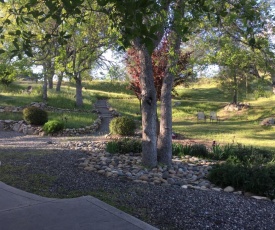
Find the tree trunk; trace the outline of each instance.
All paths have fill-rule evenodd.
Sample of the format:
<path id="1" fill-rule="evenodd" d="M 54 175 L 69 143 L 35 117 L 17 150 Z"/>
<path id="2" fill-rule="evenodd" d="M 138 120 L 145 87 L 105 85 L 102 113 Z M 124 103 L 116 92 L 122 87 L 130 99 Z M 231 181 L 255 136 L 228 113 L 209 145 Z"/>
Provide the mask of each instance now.
<path id="1" fill-rule="evenodd" d="M 47 95 L 47 76 L 45 72 L 44 74 L 44 79 L 42 91 L 42 96 L 43 102 L 46 102 L 48 98 Z"/>
<path id="2" fill-rule="evenodd" d="M 53 89 L 53 80 L 55 69 L 54 71 L 54 66 L 51 60 L 48 60 L 47 63 L 48 83 L 48 87 L 49 89 Z"/>
<path id="3" fill-rule="evenodd" d="M 47 79 L 47 69 L 45 63 L 43 66 L 43 81 L 42 94 L 42 98 L 43 102 L 46 102 L 48 98 L 47 95 L 47 83 L 48 85 L 47 81 L 48 77 Z"/>
<path id="4" fill-rule="evenodd" d="M 271 75 L 272 82 L 272 86 L 273 94 L 275 94 L 275 72 L 272 72 Z"/>
<path id="5" fill-rule="evenodd" d="M 53 76 L 54 75 L 50 74 L 48 80 L 48 85 L 49 89 L 53 89 Z"/>
<path id="6" fill-rule="evenodd" d="M 238 92 L 237 77 L 235 72 L 233 73 L 234 75 L 234 83 L 233 98 L 233 104 L 237 104 L 237 96 Z"/>
<path id="7" fill-rule="evenodd" d="M 166 68 L 162 86 L 161 91 L 161 95 L 160 99 L 161 103 L 160 118 L 161 116 L 160 123 L 160 132 L 158 138 L 158 162 L 166 165 L 171 166 L 172 158 L 172 102 L 171 104 L 172 97 L 171 93 L 172 91 L 174 76 L 173 70 L 175 69 L 177 64 L 180 47 L 180 37 L 172 32 L 169 37 L 171 38 L 167 41 L 171 44 L 170 51 L 171 49 L 175 52 L 168 52 L 173 55 L 169 55 L 168 64 Z"/>
<path id="8" fill-rule="evenodd" d="M 76 96 L 75 94 L 76 100 L 76 107 L 82 107 L 83 105 L 82 89 L 82 82 L 81 77 L 79 72 L 79 74 L 76 78 L 75 76 L 76 86 Z"/>
<path id="9" fill-rule="evenodd" d="M 156 94 L 156 90 L 154 85 L 153 70 L 151 57 L 148 50 L 145 46 L 140 44 L 137 39 L 134 44 L 139 52 L 140 63 L 141 69 L 140 82 L 141 86 L 142 116 L 142 164 L 148 167 L 153 167 L 157 166 L 157 145 L 156 124 L 156 115 L 157 107 Z"/>
<path id="10" fill-rule="evenodd" d="M 58 79 L 56 87 L 56 92 L 60 92 L 61 90 L 61 86 L 63 78 L 63 76 L 64 72 L 62 71 L 58 77 Z"/>

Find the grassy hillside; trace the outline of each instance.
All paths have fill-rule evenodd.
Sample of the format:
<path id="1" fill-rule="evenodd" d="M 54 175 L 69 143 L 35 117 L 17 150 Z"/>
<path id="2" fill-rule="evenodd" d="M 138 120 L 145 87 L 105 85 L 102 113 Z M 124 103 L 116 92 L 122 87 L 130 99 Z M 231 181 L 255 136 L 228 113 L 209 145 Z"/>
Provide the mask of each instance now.
<path id="1" fill-rule="evenodd" d="M 240 111 L 228 112 L 223 109 L 225 105 L 231 101 L 231 96 L 226 94 L 218 88 L 214 81 L 209 80 L 203 81 L 192 85 L 188 88 L 178 87 L 177 90 L 178 95 L 173 99 L 173 131 L 181 134 L 188 138 L 195 138 L 209 141 L 215 140 L 221 143 L 226 143 L 237 142 L 242 144 L 275 149 L 273 142 L 275 135 L 274 128 L 263 128 L 258 124 L 263 118 L 275 116 L 275 110 L 274 106 L 275 100 L 275 95 L 268 98 L 260 98 L 256 100 L 252 98 L 241 100 L 250 103 L 250 108 Z M 95 101 L 99 98 L 108 98 L 110 105 L 123 115 L 127 115 L 139 120 L 141 119 L 139 112 L 139 102 L 132 92 L 128 90 L 126 83 L 105 81 L 92 81 L 83 83 L 84 110 L 91 110 Z M 0 86 L 0 106 L 22 105 L 26 105 L 34 101 L 42 101 L 42 85 L 29 82 L 18 82 L 7 88 Z M 49 90 L 49 99 L 48 104 L 55 107 L 75 109 L 75 91 L 73 83 L 67 83 L 62 86 L 62 90 L 59 94 L 53 90 Z M 69 118 L 69 127 L 82 127 L 91 123 L 95 116 L 90 114 L 81 113 L 63 114 Z M 198 111 L 202 111 L 209 116 L 211 110 L 218 113 L 222 120 L 220 123 L 210 123 L 208 118 L 206 123 L 202 121 L 197 122 L 196 115 Z M 0 114 L 0 119 L 21 119 L 21 115 L 7 114 Z M 29 95 L 23 92 L 29 84 L 33 86 L 33 92 Z M 50 119 L 61 117 L 60 114 L 50 113 Z"/>

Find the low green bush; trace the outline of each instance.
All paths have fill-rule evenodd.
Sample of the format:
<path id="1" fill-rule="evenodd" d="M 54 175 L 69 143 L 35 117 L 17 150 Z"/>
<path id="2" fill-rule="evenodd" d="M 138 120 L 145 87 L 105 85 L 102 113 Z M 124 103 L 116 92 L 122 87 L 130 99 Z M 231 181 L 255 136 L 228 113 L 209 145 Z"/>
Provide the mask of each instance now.
<path id="1" fill-rule="evenodd" d="M 181 157 L 185 155 L 190 155 L 191 149 L 192 149 L 192 145 L 188 144 L 184 145 L 177 143 L 173 143 L 172 146 L 172 155 L 175 156 Z"/>
<path id="2" fill-rule="evenodd" d="M 23 110 L 23 118 L 28 124 L 37 125 L 44 125 L 48 120 L 48 113 L 45 111 L 39 108 L 32 106 L 28 107 Z"/>
<path id="3" fill-rule="evenodd" d="M 208 175 L 208 179 L 213 183 L 219 186 L 225 187 L 228 186 L 232 186 L 237 189 L 244 191 L 253 193 L 258 195 L 270 197 L 271 199 L 275 199 L 275 164 L 272 163 L 262 166 L 257 165 L 253 166 L 246 166 L 239 164 L 234 164 L 230 162 L 225 163 L 220 165 L 215 165 L 210 171 Z"/>
<path id="4" fill-rule="evenodd" d="M 238 144 L 233 147 L 232 151 L 233 151 L 226 159 L 227 161 L 235 164 L 248 165 L 260 165 L 265 164 L 275 159 L 275 155 L 273 151 L 262 149 L 255 148 L 250 146 L 250 147 Z"/>
<path id="5" fill-rule="evenodd" d="M 106 146 L 106 151 L 113 154 L 117 153 L 122 154 L 131 153 L 140 153 L 142 150 L 142 145 L 141 140 L 133 139 L 129 138 L 125 138 L 123 139 L 117 140 L 108 142 Z"/>
<path id="6" fill-rule="evenodd" d="M 113 134 L 118 134 L 123 136 L 132 135 L 134 134 L 136 126 L 134 120 L 128 117 L 117 117 L 111 120 L 109 128 L 110 128 L 110 132 Z"/>
<path id="7" fill-rule="evenodd" d="M 197 157 L 208 158 L 209 158 L 209 153 L 205 145 L 201 144 L 194 144 L 191 149 L 189 155 Z"/>
<path id="8" fill-rule="evenodd" d="M 64 123 L 61 121 L 55 120 L 51 120 L 44 124 L 43 128 L 43 132 L 44 130 L 47 134 L 51 134 L 56 133 L 63 130 L 64 128 Z"/>

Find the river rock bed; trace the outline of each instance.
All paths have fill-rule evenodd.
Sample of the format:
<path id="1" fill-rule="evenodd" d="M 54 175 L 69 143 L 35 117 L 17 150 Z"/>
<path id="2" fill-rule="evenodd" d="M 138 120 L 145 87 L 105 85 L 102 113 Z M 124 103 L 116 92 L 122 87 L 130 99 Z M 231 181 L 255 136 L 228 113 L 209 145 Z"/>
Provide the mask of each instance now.
<path id="1" fill-rule="evenodd" d="M 167 166 L 160 166 L 150 169 L 143 167 L 141 163 L 142 159 L 140 153 L 116 154 L 111 154 L 105 151 L 106 142 L 86 142 L 68 142 L 63 144 L 62 147 L 71 149 L 84 151 L 88 153 L 88 157 L 79 159 L 79 167 L 84 169 L 85 171 L 89 171 L 104 175 L 107 177 L 116 177 L 123 180 L 127 180 L 139 183 L 144 183 L 155 184 L 166 186 L 172 185 L 175 186 L 179 186 L 183 188 L 192 188 L 204 190 L 213 189 L 217 191 L 222 190 L 209 182 L 206 178 L 209 171 L 216 162 L 197 158 L 196 157 L 186 156 L 184 158 L 174 157 L 173 156 L 172 165 L 169 169 Z"/>

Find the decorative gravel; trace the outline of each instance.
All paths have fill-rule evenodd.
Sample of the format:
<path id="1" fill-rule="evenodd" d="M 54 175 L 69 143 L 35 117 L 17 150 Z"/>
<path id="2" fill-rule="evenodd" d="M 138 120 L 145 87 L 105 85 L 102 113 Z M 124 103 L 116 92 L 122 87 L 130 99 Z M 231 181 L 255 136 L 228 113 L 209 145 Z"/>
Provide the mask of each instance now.
<path id="1" fill-rule="evenodd" d="M 272 201 L 256 200 L 245 196 L 211 190 L 183 189 L 177 185 L 166 186 L 140 183 L 136 183 L 125 178 L 120 179 L 101 175 L 95 172 L 87 171 L 79 167 L 80 159 L 87 158 L 88 154 L 78 150 L 63 149 L 47 150 L 47 153 L 35 155 L 23 155 L 17 158 L 11 157 L 6 157 L 9 152 L 13 155 L 14 149 L 11 150 L 5 149 L 3 145 L 0 149 L 1 167 L 6 165 L 17 166 L 25 166 L 21 173 L 15 176 L 20 177 L 25 180 L 27 174 L 38 175 L 45 175 L 51 178 L 55 178 L 54 182 L 50 185 L 50 191 L 44 191 L 41 185 L 41 190 L 36 193 L 50 192 L 50 196 L 61 197 L 71 196 L 76 192 L 82 192 L 83 195 L 92 194 L 96 194 L 97 197 L 106 201 L 106 196 L 111 204 L 123 209 L 132 215 L 160 229 L 231 229 L 246 229 L 248 230 L 253 229 L 258 230 L 262 229 L 275 230 L 275 205 Z M 16 153 L 25 153 L 27 149 L 17 146 Z M 27 189 L 22 182 L 18 187 L 22 189 Z M 1 153 L 5 153 L 5 157 L 1 158 Z M 42 153 L 45 151 L 33 150 Z"/>

